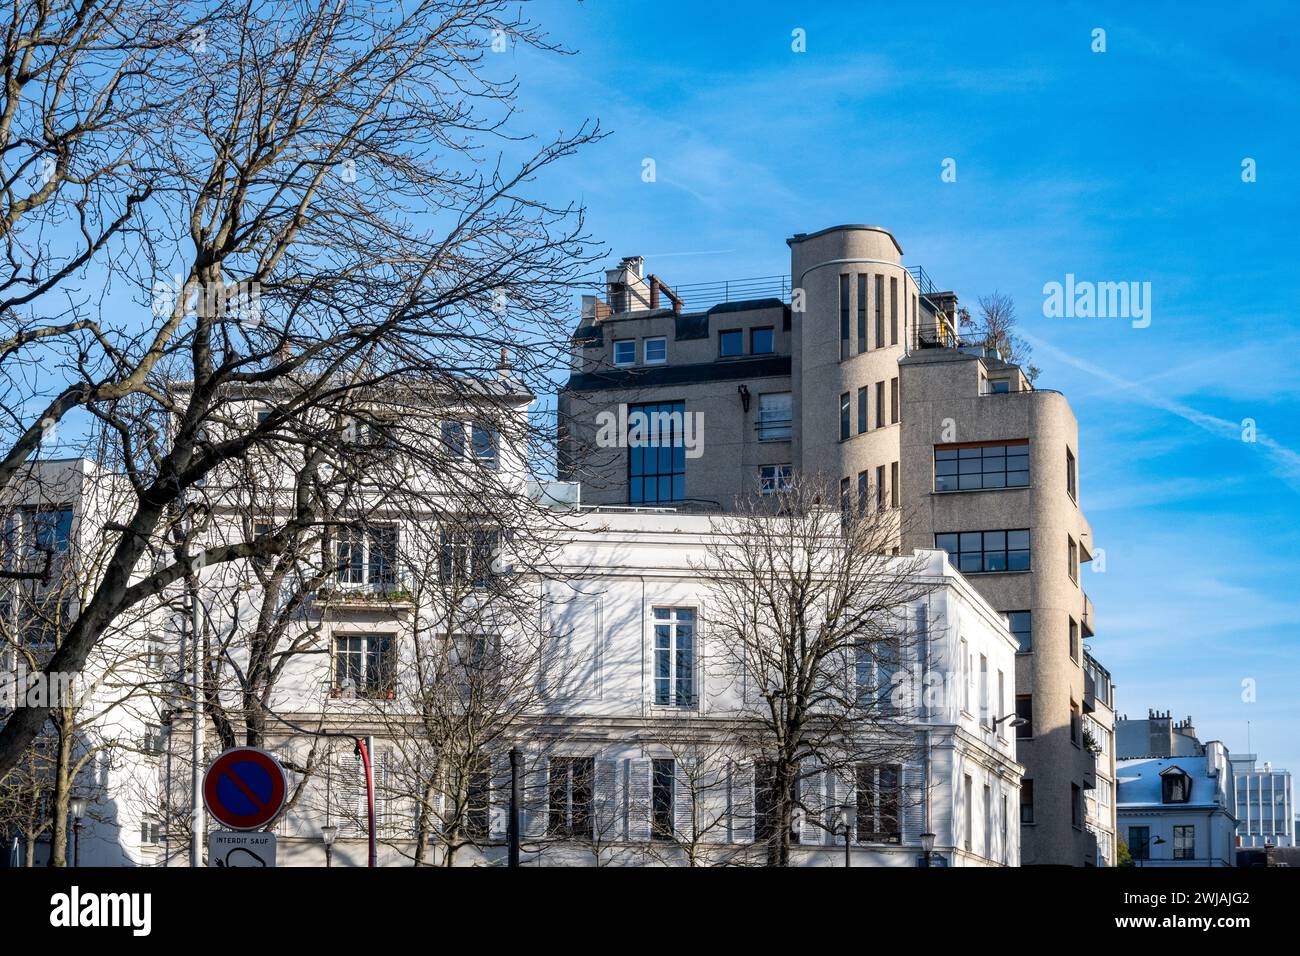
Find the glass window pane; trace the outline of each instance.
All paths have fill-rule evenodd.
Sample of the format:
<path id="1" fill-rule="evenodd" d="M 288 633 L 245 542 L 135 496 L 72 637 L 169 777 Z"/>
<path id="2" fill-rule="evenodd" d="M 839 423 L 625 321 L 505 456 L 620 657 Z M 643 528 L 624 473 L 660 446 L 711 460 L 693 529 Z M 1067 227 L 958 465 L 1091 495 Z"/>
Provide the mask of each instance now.
<path id="1" fill-rule="evenodd" d="M 1016 571 L 1028 570 L 1030 565 L 1030 552 L 1026 550 L 1024 551 L 1014 551 L 1008 552 L 1008 565 L 1007 570 Z"/>
<path id="2" fill-rule="evenodd" d="M 1015 549 L 1028 549 L 1030 545 L 1030 535 L 1028 530 L 1015 530 L 1007 532 L 1007 547 Z"/>
<path id="3" fill-rule="evenodd" d="M 936 547 L 947 551 L 951 553 L 956 553 L 958 546 L 958 535 L 951 533 L 945 533 L 935 535 Z"/>
<path id="4" fill-rule="evenodd" d="M 982 548 L 982 536 L 980 532 L 965 532 L 960 534 L 960 550 L 964 552 L 971 551 L 980 551 Z"/>

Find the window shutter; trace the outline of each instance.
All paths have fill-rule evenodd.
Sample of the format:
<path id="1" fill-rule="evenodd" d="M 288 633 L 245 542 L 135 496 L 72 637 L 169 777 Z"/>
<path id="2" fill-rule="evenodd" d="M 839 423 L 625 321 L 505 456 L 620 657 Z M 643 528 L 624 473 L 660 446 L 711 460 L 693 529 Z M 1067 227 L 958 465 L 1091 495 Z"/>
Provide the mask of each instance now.
<path id="1" fill-rule="evenodd" d="M 624 829 L 622 817 L 622 790 L 620 778 L 620 761 L 611 759 L 598 759 L 595 766 L 596 808 L 596 826 L 597 838 L 602 842 L 621 840 L 624 836 Z"/>
<path id="2" fill-rule="evenodd" d="M 692 777 L 696 769 L 689 758 L 677 758 L 674 763 L 674 828 L 678 840 L 685 842 L 693 842 L 695 838 L 696 801 L 697 797 L 695 782 Z"/>
<path id="3" fill-rule="evenodd" d="M 547 758 L 538 756 L 531 764 L 525 758 L 523 808 L 521 816 L 521 829 L 524 836 L 535 839 L 543 837 L 546 832 L 549 806 L 548 763 Z"/>
<path id="4" fill-rule="evenodd" d="M 824 776 L 825 784 L 825 803 L 826 809 L 823 819 L 828 828 L 828 842 L 838 846 L 843 846 L 845 842 L 845 834 L 841 820 L 841 814 L 846 814 L 851 829 L 856 816 L 855 796 L 853 784 L 846 775 L 853 772 L 850 766 L 839 771 L 827 771 Z"/>
<path id="5" fill-rule="evenodd" d="M 359 760 L 348 750 L 336 754 L 332 796 L 331 819 L 339 826 L 341 835 L 358 836 L 367 832 L 364 816 L 364 770 Z"/>
<path id="6" fill-rule="evenodd" d="M 919 843 L 920 834 L 925 831 L 925 812 L 926 790 L 924 784 L 924 772 L 921 767 L 905 766 L 902 771 L 901 819 L 902 839 L 904 844 Z"/>
<path id="7" fill-rule="evenodd" d="M 651 834 L 651 778 L 652 762 L 648 759 L 635 758 L 627 760 L 628 770 L 628 804 L 627 808 L 628 822 L 628 839 L 632 841 L 649 841 Z"/>
<path id="8" fill-rule="evenodd" d="M 801 768 L 802 777 L 800 784 L 801 801 L 804 805 L 801 829 L 801 843 L 805 845 L 820 845 L 826 843 L 826 832 L 823 825 L 826 821 L 826 802 L 823 797 L 823 779 L 825 775 L 818 765 L 811 759 L 805 759 Z"/>
<path id="9" fill-rule="evenodd" d="M 508 835 L 509 818 L 511 795 L 511 779 L 509 753 L 498 753 L 491 756 L 491 775 L 489 805 L 489 836 L 494 839 L 505 839 Z"/>
<path id="10" fill-rule="evenodd" d="M 729 835 L 732 842 L 739 843 L 752 843 L 754 838 L 754 767 L 752 761 L 732 761 L 729 770 Z"/>

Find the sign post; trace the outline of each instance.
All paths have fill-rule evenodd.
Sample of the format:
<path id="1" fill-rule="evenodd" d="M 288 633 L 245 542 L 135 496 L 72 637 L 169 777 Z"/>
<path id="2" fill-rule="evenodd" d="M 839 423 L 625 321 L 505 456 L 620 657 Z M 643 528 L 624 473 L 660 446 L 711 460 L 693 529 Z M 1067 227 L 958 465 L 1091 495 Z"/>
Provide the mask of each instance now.
<path id="1" fill-rule="evenodd" d="M 274 756 L 258 748 L 240 747 L 225 751 L 208 767 L 203 780 L 203 798 L 208 812 L 216 822 L 234 831 L 256 831 L 272 822 L 282 810 L 287 796 L 287 783 L 283 769 Z M 209 866 L 229 867 L 244 866 L 275 866 L 275 836 L 269 833 L 231 832 L 213 831 L 208 838 Z"/>

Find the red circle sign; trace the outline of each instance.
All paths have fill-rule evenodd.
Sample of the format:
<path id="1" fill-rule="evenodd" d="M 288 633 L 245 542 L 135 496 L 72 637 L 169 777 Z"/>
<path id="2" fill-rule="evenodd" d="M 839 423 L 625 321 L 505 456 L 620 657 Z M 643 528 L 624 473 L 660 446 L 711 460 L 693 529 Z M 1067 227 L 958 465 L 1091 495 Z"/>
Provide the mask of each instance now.
<path id="1" fill-rule="evenodd" d="M 216 821 L 231 829 L 250 830 L 261 828 L 273 820 L 280 813 L 286 799 L 287 787 L 284 771 L 274 756 L 257 748 L 241 747 L 228 750 L 215 759 L 206 771 L 203 784 L 204 801 L 208 811 Z"/>

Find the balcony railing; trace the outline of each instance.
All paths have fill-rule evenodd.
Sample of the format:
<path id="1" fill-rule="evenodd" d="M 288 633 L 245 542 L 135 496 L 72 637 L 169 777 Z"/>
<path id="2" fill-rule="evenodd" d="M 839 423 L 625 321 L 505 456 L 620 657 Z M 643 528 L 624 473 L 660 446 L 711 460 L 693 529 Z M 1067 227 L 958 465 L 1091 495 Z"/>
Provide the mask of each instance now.
<path id="1" fill-rule="evenodd" d="M 755 424 L 758 441 L 789 441 L 792 437 L 792 418 L 768 418 L 758 420 Z"/>
<path id="2" fill-rule="evenodd" d="M 790 277 L 785 275 L 778 275 L 672 286 L 673 290 L 683 303 L 683 311 L 690 312 L 704 311 L 713 306 L 730 302 L 769 298 L 776 298 L 788 303 L 790 296 Z"/>

